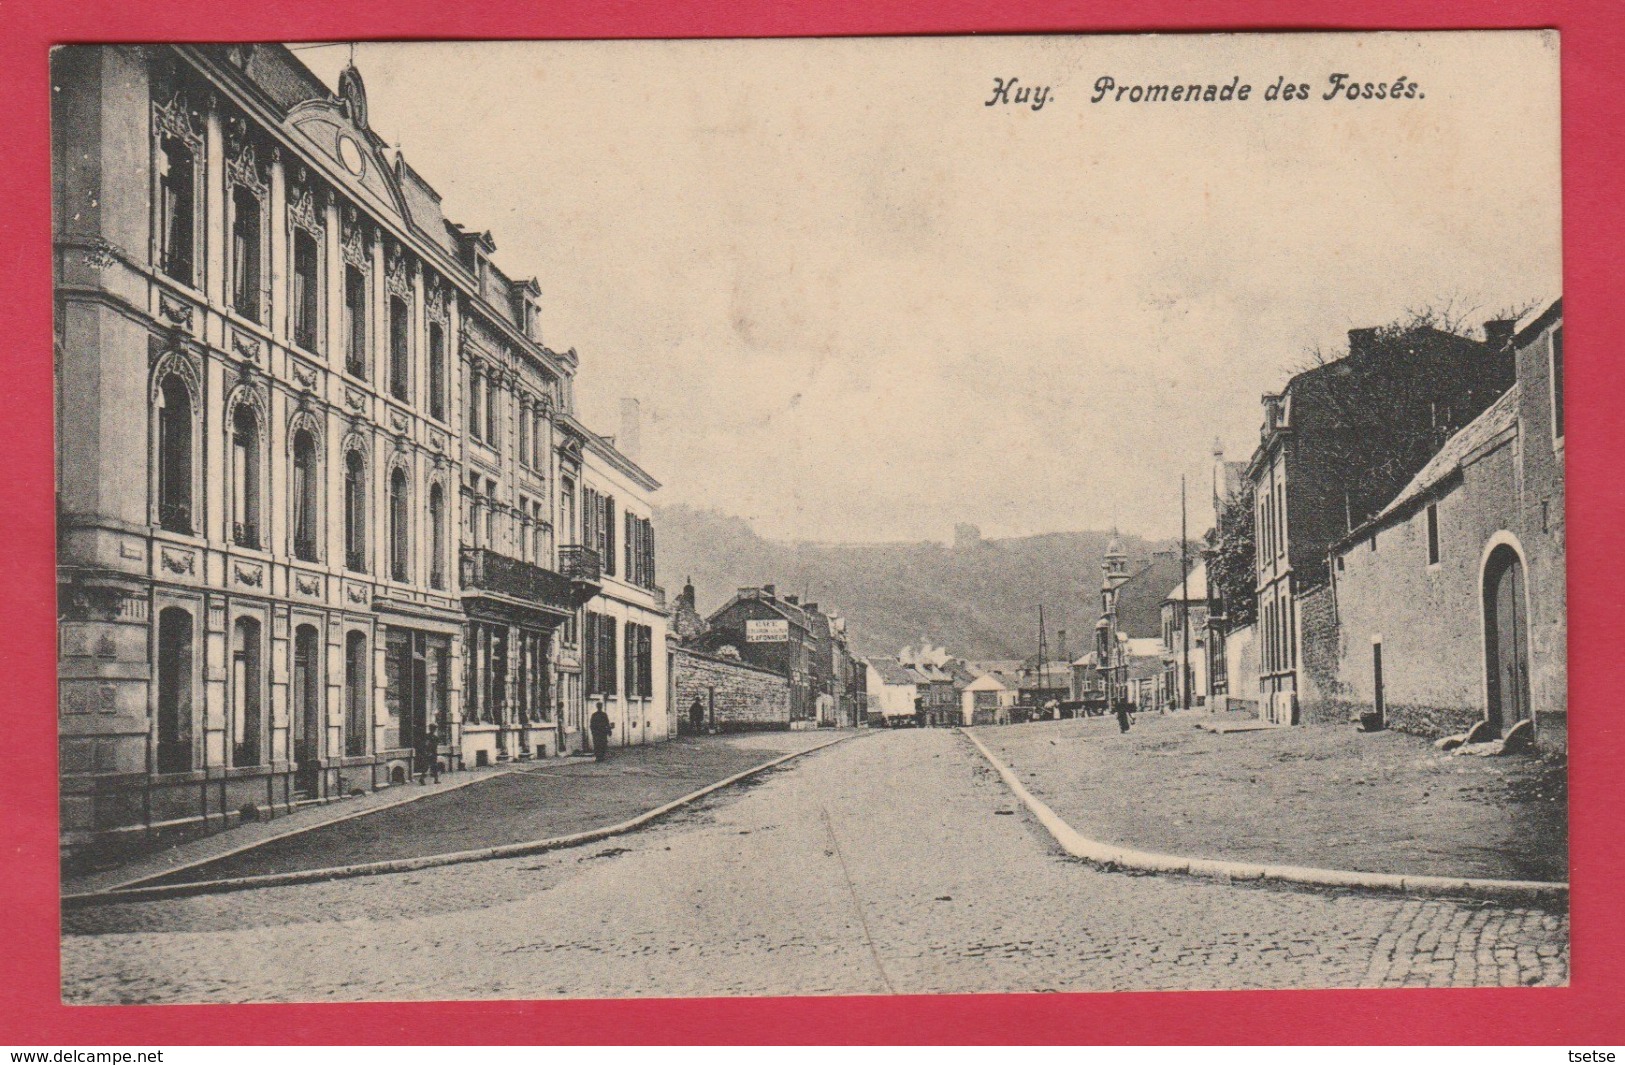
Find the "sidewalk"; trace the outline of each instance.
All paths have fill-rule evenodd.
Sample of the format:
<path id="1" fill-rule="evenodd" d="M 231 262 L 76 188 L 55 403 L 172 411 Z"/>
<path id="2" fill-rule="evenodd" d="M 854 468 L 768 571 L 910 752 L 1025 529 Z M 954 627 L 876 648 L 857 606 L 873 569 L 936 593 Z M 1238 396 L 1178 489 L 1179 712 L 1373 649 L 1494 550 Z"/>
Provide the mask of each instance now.
<path id="1" fill-rule="evenodd" d="M 444 778 L 440 788 L 403 784 L 376 794 L 395 798 L 368 810 L 353 803 L 321 808 L 327 818 L 296 822 L 310 810 L 252 828 L 270 830 L 243 836 L 234 831 L 194 842 L 126 867 L 64 884 L 64 893 L 98 890 L 139 880 L 142 887 L 261 875 L 408 858 L 532 841 L 613 825 L 727 777 L 789 753 L 818 746 L 836 737 L 827 730 L 678 739 L 639 747 L 615 749 L 604 764 L 581 758 L 553 759 Z"/>
<path id="2" fill-rule="evenodd" d="M 1469 758 L 1440 753 L 1424 740 L 1394 732 L 1362 734 L 1345 727 L 1302 727 L 1216 734 L 1194 728 L 1200 713 L 1139 716 L 1131 733 L 1121 736 L 1113 719 L 1082 719 L 970 730 L 1037 796 L 1080 834 L 1105 842 L 1164 854 L 1367 872 L 1566 882 L 1568 876 L 1565 766 L 1530 756 Z"/>

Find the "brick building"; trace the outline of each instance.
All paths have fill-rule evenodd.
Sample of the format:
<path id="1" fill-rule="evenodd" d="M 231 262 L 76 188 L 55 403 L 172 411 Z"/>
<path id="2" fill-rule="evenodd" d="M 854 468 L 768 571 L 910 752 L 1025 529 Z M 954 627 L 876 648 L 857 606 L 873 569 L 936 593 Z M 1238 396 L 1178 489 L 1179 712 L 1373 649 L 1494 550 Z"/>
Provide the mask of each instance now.
<path id="1" fill-rule="evenodd" d="M 780 597 L 772 584 L 756 587 L 740 587 L 734 597 L 707 619 L 705 632 L 693 643 L 698 650 L 714 655 L 731 646 L 742 661 L 782 675 L 789 683 L 792 726 L 803 727 L 816 724 L 818 690 L 815 679 L 818 646 L 809 618 L 795 597 Z"/>
<path id="2" fill-rule="evenodd" d="M 1527 719 L 1541 748 L 1565 751 L 1567 731 L 1564 442 L 1562 387 L 1562 307 L 1559 299 L 1521 328 L 1514 342 L 1517 383 L 1449 442 L 1378 514 L 1337 541 L 1330 550 L 1337 642 L 1335 699 L 1345 716 L 1375 711 L 1389 727 L 1431 736 L 1465 731 L 1482 720 L 1496 736 Z"/>
<path id="3" fill-rule="evenodd" d="M 1301 627 L 1299 597 L 1327 583 L 1327 551 L 1331 544 L 1374 515 L 1416 474 L 1450 434 L 1476 417 L 1512 385 L 1511 323 L 1490 322 L 1483 342 L 1428 327 L 1350 330 L 1348 355 L 1295 375 L 1281 393 L 1264 395 L 1261 438 L 1246 471 L 1254 500 L 1261 711 L 1277 723 L 1336 719 L 1340 711 L 1310 684 L 1304 670 L 1304 639 L 1325 637 L 1326 633 Z"/>

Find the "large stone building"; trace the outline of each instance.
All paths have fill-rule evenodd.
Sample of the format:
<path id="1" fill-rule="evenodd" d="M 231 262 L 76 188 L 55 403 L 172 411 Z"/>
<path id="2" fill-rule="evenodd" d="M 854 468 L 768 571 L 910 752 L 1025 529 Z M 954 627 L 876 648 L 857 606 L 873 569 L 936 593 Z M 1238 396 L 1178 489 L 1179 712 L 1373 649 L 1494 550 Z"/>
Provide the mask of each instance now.
<path id="1" fill-rule="evenodd" d="M 1332 586 L 1339 632 L 1335 694 L 1345 716 L 1373 713 L 1390 727 L 1432 736 L 1466 731 L 1483 721 L 1486 734 L 1499 736 L 1527 720 L 1540 748 L 1567 750 L 1565 502 L 1561 300 L 1534 316 L 1515 339 L 1517 384 L 1452 438 L 1386 507 L 1332 546 Z"/>
<path id="2" fill-rule="evenodd" d="M 1247 470 L 1254 507 L 1260 707 L 1266 719 L 1283 724 L 1337 719 L 1339 712 L 1314 685 L 1312 665 L 1329 657 L 1325 639 L 1327 552 L 1332 543 L 1378 512 L 1416 474 L 1450 434 L 1476 417 L 1513 383 L 1509 322 L 1489 322 L 1482 342 L 1430 327 L 1350 330 L 1348 354 L 1295 375 L 1280 393 L 1264 395 L 1260 441 Z"/>
<path id="3" fill-rule="evenodd" d="M 428 725 L 439 732 L 435 758 L 449 766 L 550 755 L 575 744 L 587 699 L 612 700 L 627 743 L 665 735 L 664 610 L 654 576 L 648 497 L 656 482 L 573 416 L 577 356 L 542 343 L 538 285 L 506 277 L 492 261 L 493 239 L 447 221 L 438 195 L 369 127 L 365 89 L 352 66 L 332 92 L 283 46 L 127 46 L 62 48 L 52 55 L 55 243 L 62 821 L 67 843 L 222 825 L 401 781 L 422 761 Z M 582 653 L 588 628 L 602 641 Z"/>

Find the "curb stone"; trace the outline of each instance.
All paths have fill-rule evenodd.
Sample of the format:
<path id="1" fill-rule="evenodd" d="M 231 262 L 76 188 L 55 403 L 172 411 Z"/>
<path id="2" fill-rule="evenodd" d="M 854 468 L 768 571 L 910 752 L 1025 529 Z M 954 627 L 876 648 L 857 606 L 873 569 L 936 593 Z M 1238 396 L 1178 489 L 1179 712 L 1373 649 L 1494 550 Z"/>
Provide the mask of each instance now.
<path id="1" fill-rule="evenodd" d="M 149 901 L 420 870 L 455 864 L 524 856 L 593 842 L 633 831 L 671 812 L 743 780 L 796 759 L 852 739 L 854 735 L 844 735 L 826 743 L 784 755 L 715 782 L 615 825 L 539 840 L 423 856 L 334 867 L 148 887 L 127 887 L 61 896 L 61 906 L 71 908 Z"/>
<path id="2" fill-rule="evenodd" d="M 1352 888 L 1412 894 L 1449 895 L 1508 901 L 1568 902 L 1569 883 L 1364 872 L 1167 855 L 1109 844 L 1083 836 L 1025 788 L 1014 772 L 1002 763 L 977 737 L 961 727 L 958 731 L 972 742 L 1016 796 L 1069 856 L 1091 863 L 1104 870 L 1187 875 L 1226 881 L 1274 881 L 1318 887 Z"/>

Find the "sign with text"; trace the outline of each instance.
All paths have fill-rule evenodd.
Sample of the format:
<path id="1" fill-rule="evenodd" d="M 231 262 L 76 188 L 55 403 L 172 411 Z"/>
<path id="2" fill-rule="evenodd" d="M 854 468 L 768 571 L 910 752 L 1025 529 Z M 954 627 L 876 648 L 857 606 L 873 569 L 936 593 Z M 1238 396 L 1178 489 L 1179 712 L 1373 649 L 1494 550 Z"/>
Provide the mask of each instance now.
<path id="1" fill-rule="evenodd" d="M 766 620 L 746 620 L 746 643 L 776 643 L 789 642 L 789 620 L 779 619 L 770 619 Z"/>

